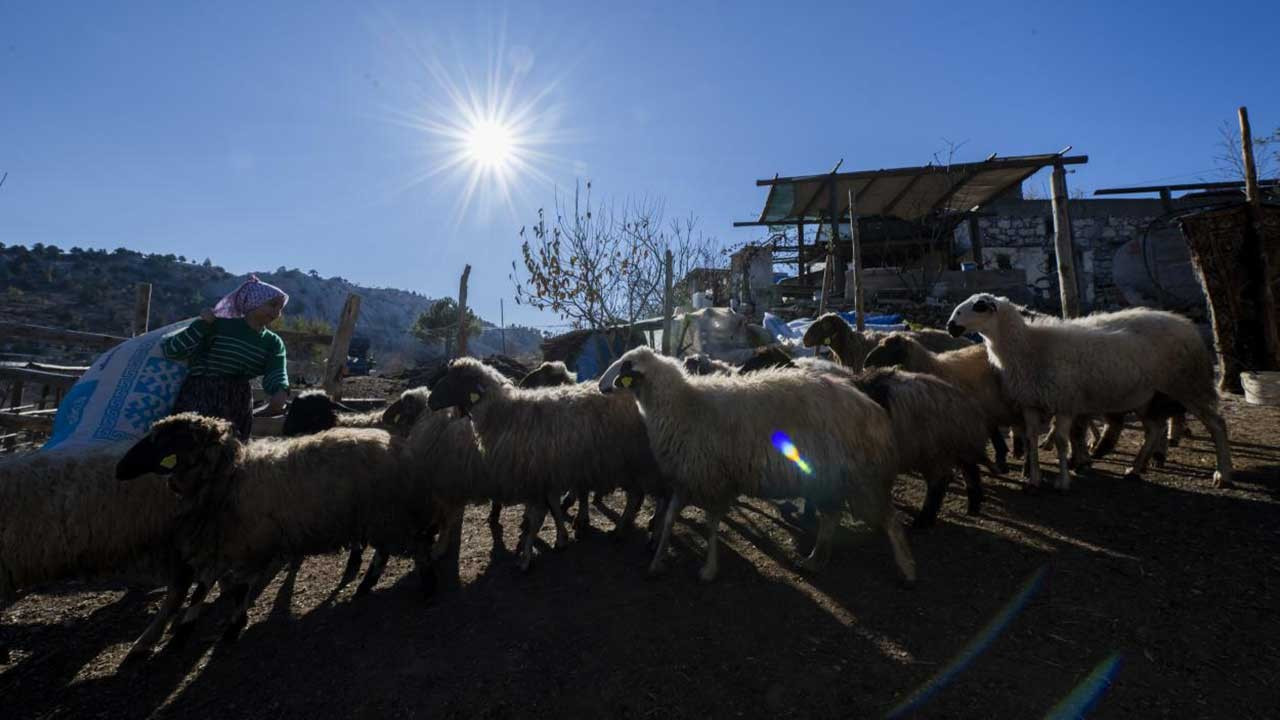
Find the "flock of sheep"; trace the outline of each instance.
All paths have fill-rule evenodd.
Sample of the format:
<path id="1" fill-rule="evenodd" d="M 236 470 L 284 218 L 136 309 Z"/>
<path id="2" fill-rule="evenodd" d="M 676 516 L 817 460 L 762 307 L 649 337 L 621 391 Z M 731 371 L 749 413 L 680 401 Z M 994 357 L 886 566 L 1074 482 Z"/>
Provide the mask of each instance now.
<path id="1" fill-rule="evenodd" d="M 763 349 L 739 368 L 696 356 L 680 362 L 641 346 L 622 355 L 597 382 L 578 383 L 559 363 L 546 363 L 518 383 L 472 358 L 454 360 L 431 387 L 408 390 L 383 412 L 354 413 L 320 393 L 296 398 L 285 421 L 286 438 L 240 442 L 228 422 L 189 414 L 166 417 L 121 458 L 40 453 L 0 465 L 0 609 L 39 583 L 72 576 L 118 576 L 162 582 L 168 588 L 159 611 L 126 659 L 146 656 L 172 621 L 175 639 L 190 631 L 214 582 L 232 597 L 235 609 L 228 633 L 239 632 L 255 597 L 284 563 L 345 549 L 350 552 L 343 584 L 355 578 L 366 545 L 376 550 L 357 594 L 370 590 L 393 552 L 413 554 L 427 593 L 435 587 L 432 564 L 444 556 L 469 504 L 491 503 L 491 523 L 505 504 L 525 506 L 517 560 L 523 570 L 534 560 L 534 540 L 550 512 L 558 549 L 569 542 L 567 510 L 577 501 L 576 533 L 590 525 L 588 495 L 624 490 L 628 500 L 613 532 L 622 536 L 633 526 L 646 496 L 654 501 L 651 574 L 664 571 L 672 525 L 687 503 L 706 511 L 707 547 L 700 579 L 716 578 L 719 524 L 737 497 L 804 498 L 806 514 L 817 515 L 816 542 L 800 566 L 814 572 L 828 563 L 833 533 L 846 509 L 885 535 L 904 583 L 916 581 L 915 563 L 892 501 L 893 484 L 902 473 L 919 473 L 928 488 L 915 525 L 933 522 L 956 468 L 964 475 L 971 515 L 982 509 L 981 468 L 1006 473 L 1007 431 L 1024 440 L 1028 486 L 1041 485 L 1037 441 L 1046 427 L 1059 459 L 1058 489 L 1067 490 L 1072 465 L 1089 461 L 1085 436 L 1095 416 L 1108 423 L 1092 450 L 1096 457 L 1112 448 L 1127 413 L 1137 413 L 1146 434 L 1131 473 L 1138 474 L 1180 431 L 1188 412 L 1205 424 L 1218 449 L 1217 484 L 1230 483 L 1231 462 L 1208 350 L 1190 321 L 1169 313 L 1138 308 L 1068 321 L 1037 315 L 1006 300 L 982 293 L 955 307 L 946 332 L 857 333 L 835 314 L 821 317 L 806 331 L 805 346 L 829 346 L 838 362 L 792 357 L 777 347 Z"/>

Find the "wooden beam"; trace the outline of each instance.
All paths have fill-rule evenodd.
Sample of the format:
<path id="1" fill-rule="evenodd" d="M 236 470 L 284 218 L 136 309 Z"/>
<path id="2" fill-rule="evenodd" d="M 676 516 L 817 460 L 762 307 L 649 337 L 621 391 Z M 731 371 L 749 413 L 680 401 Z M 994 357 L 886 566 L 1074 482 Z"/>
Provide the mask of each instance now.
<path id="1" fill-rule="evenodd" d="M 912 177 L 908 182 L 890 201 L 885 207 L 882 214 L 886 215 L 890 215 L 900 202 L 920 180 L 924 175 L 920 174 Z"/>
<path id="2" fill-rule="evenodd" d="M 1257 172 L 1254 157 L 1253 144 L 1250 125 L 1248 117 L 1247 108 L 1242 106 L 1238 108 L 1238 113 L 1240 128 L 1242 148 L 1242 160 L 1244 165 L 1246 198 L 1249 203 L 1256 207 L 1260 202 Z"/>
<path id="3" fill-rule="evenodd" d="M 1068 198 L 1064 166 L 1055 164 L 1051 178 L 1054 227 L 1054 239 L 1063 316 L 1065 318 L 1080 317 L 1079 289 L 1077 284 L 1072 235 L 1068 207 Z"/>
<path id="4" fill-rule="evenodd" d="M 68 345 L 98 351 L 110 349 L 125 341 L 127 338 L 111 335 L 83 332 L 30 324 L 0 321 L 0 335 L 8 339 L 24 339 L 59 345 Z"/>
<path id="5" fill-rule="evenodd" d="M 1168 191 L 1191 191 L 1202 190 L 1235 189 L 1245 188 L 1245 182 L 1239 181 L 1228 181 L 1224 182 L 1197 183 L 1157 186 L 1146 186 L 1123 188 L 1111 188 L 1094 190 L 1093 196 L 1107 195 L 1133 194 Z M 1258 180 L 1259 187 L 1268 187 L 1280 185 L 1280 178 Z"/>
<path id="6" fill-rule="evenodd" d="M 797 225 L 797 257 L 796 261 L 797 267 L 797 275 L 802 275 L 808 271 L 805 259 L 804 238 L 804 229 L 805 223 L 799 222 Z"/>
<path id="7" fill-rule="evenodd" d="M 840 240 L 838 230 L 839 219 L 838 208 L 838 193 L 837 184 L 834 179 L 828 184 L 829 204 L 828 214 L 831 231 L 829 247 L 830 262 L 832 262 L 832 284 L 830 289 L 833 295 L 838 294 L 844 296 L 845 279 L 844 264 L 840 248 Z"/>
<path id="8" fill-rule="evenodd" d="M 358 318 L 361 298 L 358 294 L 350 293 L 347 297 L 339 319 L 339 323 L 331 344 L 325 366 L 323 388 L 332 398 L 341 399 L 341 380 L 344 373 L 349 346 L 356 322 Z"/>
<path id="9" fill-rule="evenodd" d="M 0 379 L 18 380 L 35 384 L 59 388 L 69 388 L 79 380 L 79 375 L 55 373 L 45 371 L 22 368 L 0 367 Z"/>
<path id="10" fill-rule="evenodd" d="M 936 165 L 921 166 L 801 176 L 781 177 L 756 181 L 756 186 L 766 186 L 802 182 L 819 181 L 831 176 L 839 180 L 912 175 L 939 172 L 944 167 Z M 1088 163 L 1088 155 L 1057 157 L 1053 155 L 1034 156 L 1001 158 L 990 161 L 971 163 L 953 164 L 947 167 L 954 170 L 967 170 L 973 168 L 980 170 L 995 170 L 1013 168 L 1033 168 L 1038 169 L 1058 164 L 1067 165 Z"/>
<path id="11" fill-rule="evenodd" d="M 862 269 L 860 229 L 856 211 L 856 198 L 850 189 L 848 198 L 849 206 L 849 222 L 851 230 L 851 240 L 854 281 L 854 301 L 856 317 L 856 329 L 861 333 L 865 328 L 865 315 L 864 292 Z"/>
<path id="12" fill-rule="evenodd" d="M 664 254 L 664 277 L 662 354 L 669 357 L 672 352 L 672 338 L 674 310 L 673 285 L 673 255 L 668 248 Z M 746 258 L 743 270 L 744 279 L 750 277 L 750 258 Z M 624 345 L 629 344 L 630 337 Z M 747 301 L 751 301 L 750 295 Z"/>
<path id="13" fill-rule="evenodd" d="M 979 270 L 984 269 L 985 263 L 983 257 L 982 246 L 982 242 L 978 217 L 974 214 L 970 214 L 967 218 L 967 225 L 969 233 L 973 260 Z"/>
<path id="14" fill-rule="evenodd" d="M 310 345 L 331 345 L 335 336 L 330 334 L 294 331 L 288 330 L 273 330 L 288 346 L 298 347 Z"/>
<path id="15" fill-rule="evenodd" d="M 472 267 L 467 263 L 460 279 L 460 286 L 458 302 L 458 325 L 457 357 L 463 357 L 467 354 L 468 345 L 469 327 L 467 321 L 467 303 L 469 275 Z"/>
<path id="16" fill-rule="evenodd" d="M 45 432 L 50 432 L 53 426 L 54 416 L 50 414 L 26 414 L 0 413 L 0 427 L 21 430 Z"/>
<path id="17" fill-rule="evenodd" d="M 150 283 L 139 282 L 136 286 L 135 307 L 132 328 L 132 333 L 135 337 L 147 333 L 149 326 L 149 315 L 152 287 Z"/>

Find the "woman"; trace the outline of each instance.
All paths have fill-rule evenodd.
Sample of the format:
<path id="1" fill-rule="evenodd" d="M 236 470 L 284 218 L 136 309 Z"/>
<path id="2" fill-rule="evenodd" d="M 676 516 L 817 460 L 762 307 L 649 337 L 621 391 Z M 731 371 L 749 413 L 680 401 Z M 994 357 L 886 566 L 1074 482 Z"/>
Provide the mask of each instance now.
<path id="1" fill-rule="evenodd" d="M 280 316 L 289 296 L 278 288 L 252 277 L 220 301 L 213 309 L 202 311 L 200 319 L 184 330 L 165 339 L 162 346 L 166 358 L 188 361 L 189 373 L 178 395 L 173 413 L 190 411 L 231 421 L 242 441 L 251 434 L 253 414 L 250 380 L 261 375 L 263 388 L 270 399 L 265 414 L 279 414 L 288 399 L 288 382 L 285 345 L 278 335 L 266 327 Z"/>

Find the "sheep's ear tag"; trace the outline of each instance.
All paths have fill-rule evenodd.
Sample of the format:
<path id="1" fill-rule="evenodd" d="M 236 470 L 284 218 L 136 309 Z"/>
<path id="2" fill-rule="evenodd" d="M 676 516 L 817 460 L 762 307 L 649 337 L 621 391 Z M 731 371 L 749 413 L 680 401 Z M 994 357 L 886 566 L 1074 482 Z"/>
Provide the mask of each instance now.
<path id="1" fill-rule="evenodd" d="M 178 459 L 176 455 L 170 454 L 159 461 L 160 468 L 161 467 L 172 470 L 176 466 Z"/>
<path id="2" fill-rule="evenodd" d="M 471 404 L 475 404 L 479 401 L 481 397 L 479 393 L 473 392 L 469 396 L 469 400 Z"/>
<path id="3" fill-rule="evenodd" d="M 394 423 L 398 423 L 400 418 L 400 413 L 395 413 L 397 414 L 392 415 L 390 419 L 390 422 L 394 424 Z"/>
<path id="4" fill-rule="evenodd" d="M 622 376 L 618 382 L 625 388 L 630 388 L 633 382 L 633 378 L 630 376 Z"/>
<path id="5" fill-rule="evenodd" d="M 832 344 L 833 336 L 828 336 L 828 337 L 824 339 L 823 344 L 827 345 L 831 345 Z"/>

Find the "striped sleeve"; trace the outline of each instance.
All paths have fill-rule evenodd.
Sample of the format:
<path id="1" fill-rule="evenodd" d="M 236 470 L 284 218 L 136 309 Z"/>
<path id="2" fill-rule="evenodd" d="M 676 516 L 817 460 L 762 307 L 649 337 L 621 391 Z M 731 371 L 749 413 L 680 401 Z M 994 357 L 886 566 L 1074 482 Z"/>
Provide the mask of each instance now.
<path id="1" fill-rule="evenodd" d="M 265 359 L 266 368 L 262 380 L 263 389 L 268 396 L 273 395 L 278 392 L 288 390 L 288 381 L 286 357 L 286 349 L 283 342 L 278 336 L 274 336 L 276 348 L 275 354 L 269 354 Z"/>
<path id="2" fill-rule="evenodd" d="M 162 343 L 162 351 L 166 358 L 177 360 L 187 359 L 200 347 L 202 343 L 210 333 L 212 329 L 209 325 L 198 319 L 185 329 L 164 339 Z"/>

